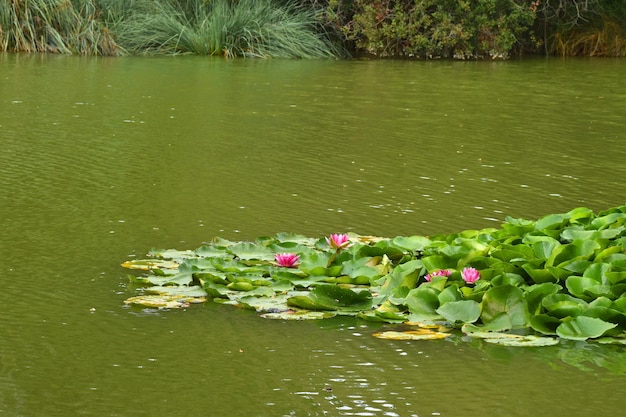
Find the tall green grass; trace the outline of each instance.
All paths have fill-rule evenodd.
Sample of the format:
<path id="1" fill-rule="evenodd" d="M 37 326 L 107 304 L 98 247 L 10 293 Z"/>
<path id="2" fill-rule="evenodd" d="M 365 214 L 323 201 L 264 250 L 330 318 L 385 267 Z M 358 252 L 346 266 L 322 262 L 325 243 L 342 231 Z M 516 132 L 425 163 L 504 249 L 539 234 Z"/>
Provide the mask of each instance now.
<path id="1" fill-rule="evenodd" d="M 300 7 L 290 0 L 0 0 L 0 51 L 49 52 L 98 55 L 119 55 L 127 52 L 135 54 L 170 54 L 189 53 L 193 54 L 255 57 L 328 58 L 341 55 L 342 51 L 327 39 L 315 10 L 310 7 Z"/>
<path id="2" fill-rule="evenodd" d="M 23 52 L 49 52 L 97 55 L 117 55 L 123 52 L 116 42 L 110 30 L 100 21 L 98 9 L 92 0 L 78 0 L 74 2 L 67 0 L 0 0 L 0 51 Z"/>
<path id="3" fill-rule="evenodd" d="M 118 41 L 124 48 L 133 53 L 150 53 L 171 54 L 188 53 L 206 55 L 221 55 L 229 57 L 329 58 L 341 55 L 341 50 L 332 44 L 321 30 L 315 11 L 310 8 L 297 8 L 294 3 L 265 0 L 153 0 L 135 8 L 127 18 L 114 26 Z"/>

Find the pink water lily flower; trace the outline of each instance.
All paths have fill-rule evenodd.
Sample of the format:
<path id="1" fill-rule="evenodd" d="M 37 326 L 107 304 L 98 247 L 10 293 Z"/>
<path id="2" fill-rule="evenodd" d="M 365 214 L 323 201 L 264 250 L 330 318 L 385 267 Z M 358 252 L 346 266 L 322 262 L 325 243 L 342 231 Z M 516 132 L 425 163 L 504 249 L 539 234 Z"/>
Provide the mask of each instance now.
<path id="1" fill-rule="evenodd" d="M 465 267 L 461 273 L 463 279 L 466 283 L 471 284 L 475 283 L 476 281 L 480 279 L 480 273 L 477 269 L 470 267 Z"/>
<path id="2" fill-rule="evenodd" d="M 437 270 L 425 275 L 425 277 L 424 277 L 426 281 L 431 281 L 432 278 L 438 276 L 443 276 L 448 277 L 451 275 L 452 271 L 448 270 Z"/>
<path id="3" fill-rule="evenodd" d="M 328 237 L 325 238 L 329 246 L 338 250 L 346 248 L 350 246 L 349 236 L 346 234 L 332 234 Z"/>
<path id="4" fill-rule="evenodd" d="M 278 265 L 282 267 L 295 268 L 299 262 L 300 256 L 296 254 L 290 253 L 280 253 L 275 255 L 275 259 Z"/>

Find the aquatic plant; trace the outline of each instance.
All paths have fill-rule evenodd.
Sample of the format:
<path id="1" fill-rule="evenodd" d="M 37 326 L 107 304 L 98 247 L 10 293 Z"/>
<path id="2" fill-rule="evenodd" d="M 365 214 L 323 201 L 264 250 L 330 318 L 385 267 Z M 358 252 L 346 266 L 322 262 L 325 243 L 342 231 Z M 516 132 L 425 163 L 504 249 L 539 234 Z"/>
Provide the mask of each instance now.
<path id="1" fill-rule="evenodd" d="M 438 270 L 432 272 L 425 275 L 424 278 L 426 281 L 430 281 L 435 277 L 439 276 L 448 277 L 451 275 L 452 271 L 448 270 Z"/>
<path id="2" fill-rule="evenodd" d="M 480 279 L 480 274 L 478 270 L 474 268 L 470 267 L 467 267 L 462 270 L 461 274 L 462 278 L 466 283 L 471 284 L 475 283 L 476 281 Z"/>
<path id="3" fill-rule="evenodd" d="M 327 243 L 331 248 L 339 250 L 344 249 L 350 246 L 350 240 L 348 235 L 344 234 L 331 234 L 330 236 L 325 238 Z"/>
<path id="4" fill-rule="evenodd" d="M 275 261 L 277 262 L 278 266 L 290 268 L 293 268 L 297 266 L 300 256 L 292 253 L 281 253 L 275 255 Z"/>
<path id="5" fill-rule="evenodd" d="M 143 275 L 130 277 L 133 282 L 146 285 L 144 296 L 132 297 L 126 303 L 172 309 L 208 299 L 255 310 L 266 319 L 318 319 L 350 314 L 364 320 L 391 323 L 413 328 L 406 334 L 381 334 L 380 337 L 415 339 L 448 337 L 430 332 L 449 333 L 453 330 L 492 343 L 516 346 L 542 346 L 554 344 L 564 339 L 626 344 L 626 205 L 595 213 L 583 207 L 561 214 L 549 214 L 535 221 L 507 217 L 501 227 L 430 236 L 401 236 L 386 238 L 350 234 L 316 239 L 289 233 L 260 238 L 253 242 L 234 242 L 218 238 L 195 250 L 153 250 L 150 259 L 126 261 L 123 267 L 145 271 Z M 297 254 L 299 263 L 290 269 L 276 266 L 277 254 Z"/>

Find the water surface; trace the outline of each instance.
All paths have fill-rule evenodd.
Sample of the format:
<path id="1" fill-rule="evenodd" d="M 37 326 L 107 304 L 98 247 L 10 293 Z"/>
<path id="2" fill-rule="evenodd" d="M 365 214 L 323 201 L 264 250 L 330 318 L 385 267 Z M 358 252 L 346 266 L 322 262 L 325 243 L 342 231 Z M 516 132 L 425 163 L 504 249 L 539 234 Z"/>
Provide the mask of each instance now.
<path id="1" fill-rule="evenodd" d="M 624 204 L 626 84 L 626 62 L 619 60 L 534 60 L 499 62 L 455 62 L 228 60 L 193 57 L 157 58 L 95 58 L 34 55 L 0 55 L 0 267 L 2 315 L 0 322 L 0 414 L 10 416 L 173 416 L 311 416 L 334 415 L 409 416 L 498 416 L 620 414 L 626 402 L 619 394 L 626 386 L 621 349 L 569 343 L 538 350 L 502 348 L 466 341 L 394 342 L 371 337 L 382 326 L 349 319 L 299 323 L 267 321 L 250 312 L 210 303 L 181 311 L 163 312 L 125 308 L 122 301 L 136 293 L 118 264 L 154 248 L 193 249 L 215 236 L 242 241 L 286 231 L 318 237 L 336 231 L 385 236 L 427 234 L 497 226 L 508 216 L 532 219 L 582 206 L 597 210 Z"/>

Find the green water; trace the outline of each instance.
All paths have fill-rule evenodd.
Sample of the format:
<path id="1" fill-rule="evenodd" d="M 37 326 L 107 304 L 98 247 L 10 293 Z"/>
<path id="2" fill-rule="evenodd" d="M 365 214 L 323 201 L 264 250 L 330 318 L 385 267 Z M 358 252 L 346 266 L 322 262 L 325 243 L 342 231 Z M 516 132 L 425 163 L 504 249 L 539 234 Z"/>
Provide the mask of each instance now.
<path id="1" fill-rule="evenodd" d="M 403 342 L 379 340 L 371 336 L 385 326 L 347 319 L 296 323 L 265 320 L 250 312 L 211 303 L 181 311 L 154 311 L 125 308 L 122 300 L 137 294 L 119 264 L 154 248 L 193 249 L 215 236 L 244 241 L 284 231 L 316 236 L 342 231 L 387 236 L 437 233 L 498 226 L 506 216 L 534 218 L 583 206 L 599 210 L 625 203 L 626 60 L 538 60 L 502 62 L 453 62 L 228 60 L 191 57 L 161 58 L 90 58 L 35 55 L 0 55 L 0 415 L 13 416 L 519 416 L 544 415 L 557 416 L 620 415 L 626 404 L 626 354 L 619 348 L 571 343 L 536 350 L 498 347 L 472 341 Z"/>

